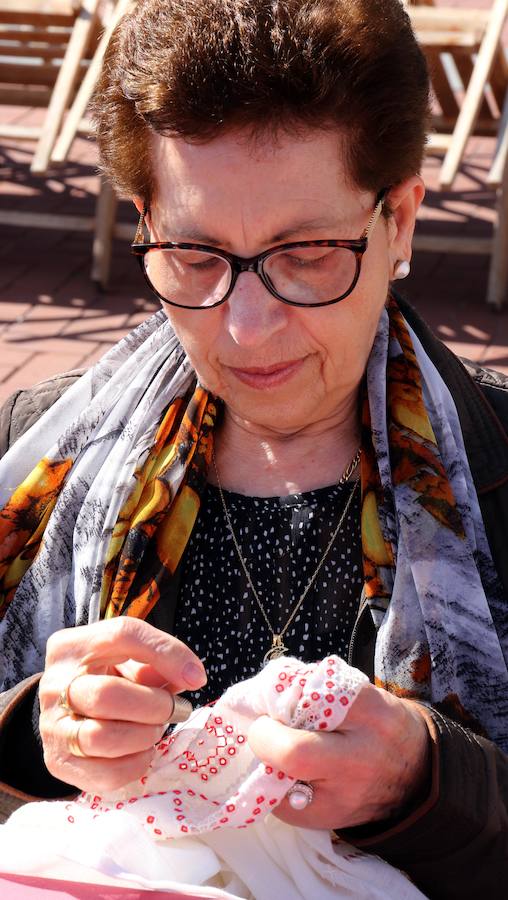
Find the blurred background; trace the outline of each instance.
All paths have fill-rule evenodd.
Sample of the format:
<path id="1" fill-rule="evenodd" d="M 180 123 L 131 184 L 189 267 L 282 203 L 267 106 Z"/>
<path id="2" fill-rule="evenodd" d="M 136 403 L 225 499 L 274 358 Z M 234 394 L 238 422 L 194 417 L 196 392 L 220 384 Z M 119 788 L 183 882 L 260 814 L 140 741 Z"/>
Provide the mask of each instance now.
<path id="1" fill-rule="evenodd" d="M 103 35 L 128 5 L 128 0 L 0 0 L 0 400 L 56 373 L 91 365 L 116 341 L 158 307 L 150 296 L 129 248 L 137 224 L 133 205 L 116 201 L 97 175 L 97 152 L 85 111 L 104 45 Z M 431 68 L 435 97 L 433 131 L 423 173 L 428 191 L 418 223 L 412 272 L 401 289 L 435 331 L 456 353 L 508 374 L 508 61 L 507 0 L 432 0 L 407 5 Z"/>

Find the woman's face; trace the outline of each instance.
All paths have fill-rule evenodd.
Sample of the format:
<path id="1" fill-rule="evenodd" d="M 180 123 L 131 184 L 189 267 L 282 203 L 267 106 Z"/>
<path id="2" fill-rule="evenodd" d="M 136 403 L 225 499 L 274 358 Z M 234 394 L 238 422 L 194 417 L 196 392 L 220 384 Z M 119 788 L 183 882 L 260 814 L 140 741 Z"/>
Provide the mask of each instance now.
<path id="1" fill-rule="evenodd" d="M 191 310 L 165 306 L 166 312 L 203 385 L 224 400 L 231 415 L 260 428 L 286 435 L 343 417 L 353 407 L 396 260 L 410 257 L 410 243 L 416 210 L 422 192 L 419 179 L 413 179 L 389 195 L 396 214 L 388 223 L 381 217 L 375 227 L 363 259 L 360 280 L 351 295 L 334 306 L 309 309 L 289 306 L 272 297 L 255 273 L 241 273 L 229 299 L 218 308 Z M 341 158 L 338 132 L 311 130 L 303 137 L 282 136 L 253 143 L 242 132 L 230 133 L 203 144 L 191 144 L 181 139 L 154 137 L 153 145 L 156 188 L 149 219 L 152 240 L 191 241 L 212 245 L 248 258 L 282 242 L 302 240 L 361 237 L 375 205 L 374 195 L 360 191 L 349 182 Z"/>

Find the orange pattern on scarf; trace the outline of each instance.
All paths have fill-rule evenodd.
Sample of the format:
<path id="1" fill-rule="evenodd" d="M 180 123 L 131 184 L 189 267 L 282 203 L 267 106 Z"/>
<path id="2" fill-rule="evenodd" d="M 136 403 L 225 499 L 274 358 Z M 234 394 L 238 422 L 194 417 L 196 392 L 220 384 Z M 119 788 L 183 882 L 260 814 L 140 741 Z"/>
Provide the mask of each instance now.
<path id="1" fill-rule="evenodd" d="M 161 596 L 161 584 L 174 574 L 188 541 L 199 510 L 201 493 L 211 459 L 214 424 L 218 407 L 203 388 L 197 386 L 191 398 L 177 398 L 168 407 L 160 424 L 152 446 L 133 477 L 134 487 L 118 516 L 107 551 L 101 589 L 101 617 L 108 618 L 123 614 L 145 618 Z M 14 492 L 0 512 L 0 619 L 4 616 L 20 582 L 39 550 L 46 525 L 73 464 L 73 460 L 53 461 L 43 458 Z M 184 479 L 173 497 L 170 488 L 172 469 L 184 471 Z"/>
<path id="2" fill-rule="evenodd" d="M 390 326 L 389 337 L 399 343 L 401 354 L 387 360 L 386 408 L 392 482 L 394 489 L 405 484 L 415 493 L 415 502 L 419 504 L 444 527 L 449 529 L 461 538 L 465 537 L 462 522 L 450 484 L 440 456 L 435 435 L 424 402 L 421 375 L 412 341 L 403 317 L 394 299 L 390 297 L 388 305 Z M 365 389 L 362 410 L 362 538 L 366 596 L 371 605 L 386 606 L 390 599 L 395 567 L 392 545 L 382 533 L 379 510 L 386 503 L 372 440 L 372 430 L 368 397 Z M 375 679 L 375 684 L 399 696 L 408 697 L 420 695 L 422 682 L 430 684 L 431 671 L 428 647 L 421 646 L 419 655 L 412 661 L 412 673 L 407 685 Z"/>
<path id="3" fill-rule="evenodd" d="M 66 477 L 72 466 L 72 460 L 54 461 L 43 458 L 26 478 L 16 489 L 0 512 L 0 620 L 4 615 L 9 605 L 12 601 L 17 587 L 38 552 L 47 522 L 56 503 Z"/>
<path id="4" fill-rule="evenodd" d="M 200 493 L 194 482 L 206 477 L 212 451 L 212 432 L 217 412 L 216 404 L 202 387 L 197 387 L 187 407 L 182 397 L 170 405 L 158 429 L 154 443 L 144 463 L 135 473 L 136 487 L 121 510 L 110 543 L 102 585 L 101 616 L 108 618 L 123 614 L 145 619 L 160 597 L 160 582 L 174 574 L 190 537 L 200 506 Z M 172 466 L 185 468 L 185 476 L 175 496 L 171 496 L 170 475 Z M 140 551 L 144 551 L 143 564 L 139 564 Z"/>
<path id="5" fill-rule="evenodd" d="M 441 524 L 453 531 L 457 536 L 464 537 L 463 524 L 438 450 L 436 438 L 424 402 L 420 371 L 408 329 L 395 301 L 392 297 L 389 301 L 390 338 L 397 341 L 401 349 L 401 354 L 387 361 L 387 423 L 393 488 L 405 484 L 414 491 L 418 502 Z M 362 408 L 362 538 L 367 599 L 389 598 L 391 592 L 385 570 L 394 570 L 395 564 L 391 543 L 383 536 L 379 512 L 385 501 L 372 439 L 372 430 L 368 397 L 365 389 Z"/>

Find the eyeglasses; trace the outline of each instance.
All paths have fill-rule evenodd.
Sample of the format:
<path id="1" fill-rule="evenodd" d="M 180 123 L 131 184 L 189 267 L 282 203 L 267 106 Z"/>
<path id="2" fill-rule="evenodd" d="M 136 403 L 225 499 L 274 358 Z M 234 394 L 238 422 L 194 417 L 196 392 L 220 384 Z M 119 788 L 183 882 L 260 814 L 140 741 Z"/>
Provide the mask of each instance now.
<path id="1" fill-rule="evenodd" d="M 321 307 L 337 303 L 349 296 L 354 289 L 360 276 L 362 259 L 367 249 L 369 239 L 382 211 L 387 192 L 385 188 L 376 199 L 376 205 L 366 228 L 358 240 L 324 240 L 300 241 L 278 245 L 250 258 L 240 257 L 208 245 L 184 242 L 143 242 L 144 222 L 148 207 L 143 209 L 131 248 L 132 253 L 137 256 L 147 283 L 160 300 L 173 306 L 188 309 L 216 308 L 230 297 L 240 273 L 252 272 L 257 274 L 268 291 L 279 301 L 298 307 Z"/>

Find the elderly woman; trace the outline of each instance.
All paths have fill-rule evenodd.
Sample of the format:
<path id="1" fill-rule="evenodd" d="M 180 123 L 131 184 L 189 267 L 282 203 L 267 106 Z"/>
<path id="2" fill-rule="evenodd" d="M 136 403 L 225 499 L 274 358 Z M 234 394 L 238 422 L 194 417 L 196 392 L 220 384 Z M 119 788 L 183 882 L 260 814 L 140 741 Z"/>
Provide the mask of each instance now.
<path id="1" fill-rule="evenodd" d="M 284 653 L 312 662 L 335 652 L 371 678 L 337 734 L 300 732 L 265 716 L 253 725 L 248 739 L 259 759 L 293 773 L 303 784 L 300 803 L 283 800 L 275 815 L 294 824 L 330 829 L 403 869 L 430 897 L 504 897 L 508 860 L 508 615 L 508 570 L 503 546 L 508 520 L 508 385 L 501 376 L 461 365 L 390 286 L 409 272 L 414 221 L 425 190 L 419 175 L 429 111 L 426 68 L 400 0 L 179 0 L 141 0 L 113 36 L 95 103 L 103 166 L 115 185 L 132 198 L 141 216 L 132 249 L 163 308 L 83 376 L 64 376 L 17 395 L 3 410 L 0 541 L 4 704 L 0 777 L 10 798 L 62 796 L 73 788 L 110 790 L 144 774 L 178 693 L 187 692 L 194 704 L 206 703 Z"/>

